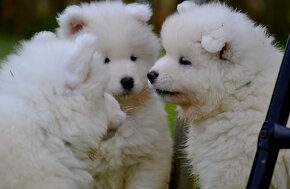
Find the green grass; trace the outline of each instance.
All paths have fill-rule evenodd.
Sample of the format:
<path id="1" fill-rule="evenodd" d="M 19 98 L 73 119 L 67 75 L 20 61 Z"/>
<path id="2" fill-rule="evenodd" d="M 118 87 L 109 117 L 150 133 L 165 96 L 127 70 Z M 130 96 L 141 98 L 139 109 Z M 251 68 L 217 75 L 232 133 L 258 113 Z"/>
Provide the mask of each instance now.
<path id="1" fill-rule="evenodd" d="M 176 115 L 176 111 L 175 113 L 176 106 L 171 104 L 165 104 L 164 107 L 167 113 L 169 123 L 170 131 L 173 137 L 175 123 Z"/>

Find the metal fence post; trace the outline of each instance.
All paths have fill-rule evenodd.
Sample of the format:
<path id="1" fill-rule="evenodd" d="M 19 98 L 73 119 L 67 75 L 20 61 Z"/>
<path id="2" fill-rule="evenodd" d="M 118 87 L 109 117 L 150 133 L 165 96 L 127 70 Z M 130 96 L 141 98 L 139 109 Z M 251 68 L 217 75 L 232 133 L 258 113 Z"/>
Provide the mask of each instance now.
<path id="1" fill-rule="evenodd" d="M 270 104 L 266 118 L 259 135 L 258 142 L 257 150 L 248 182 L 247 189 L 264 189 L 269 188 L 272 176 L 278 155 L 280 149 L 290 149 L 290 129 L 286 127 L 289 115 L 290 109 L 290 37 L 289 37 L 285 53 L 282 62 Z"/>

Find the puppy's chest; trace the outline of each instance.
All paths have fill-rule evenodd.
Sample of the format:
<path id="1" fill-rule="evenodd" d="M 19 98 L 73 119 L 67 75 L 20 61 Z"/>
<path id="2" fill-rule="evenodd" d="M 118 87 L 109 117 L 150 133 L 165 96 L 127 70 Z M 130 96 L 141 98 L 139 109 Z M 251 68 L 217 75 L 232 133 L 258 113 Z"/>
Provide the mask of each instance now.
<path id="1" fill-rule="evenodd" d="M 152 147 L 151 141 L 155 140 L 155 135 L 151 133 L 156 133 L 156 131 L 147 125 L 139 119 L 134 119 L 128 118 L 118 130 L 110 132 L 103 139 L 96 147 L 88 149 L 86 152 L 87 157 L 95 164 L 99 164 L 98 168 L 108 171 L 111 170 L 117 171 L 115 170 L 125 169 L 129 167 L 139 163 L 143 158 L 151 155 L 155 151 Z"/>
<path id="2" fill-rule="evenodd" d="M 254 150 L 257 140 L 257 136 L 261 125 L 259 123 L 262 114 L 258 112 L 232 112 L 221 118 L 215 118 L 207 120 L 203 122 L 194 124 L 189 128 L 188 139 L 188 150 L 194 151 L 194 155 L 192 158 L 197 162 L 201 162 L 205 160 L 211 161 L 215 161 L 229 159 L 233 158 L 236 156 L 251 156 Z M 249 116 L 256 117 L 258 121 L 250 119 Z"/>

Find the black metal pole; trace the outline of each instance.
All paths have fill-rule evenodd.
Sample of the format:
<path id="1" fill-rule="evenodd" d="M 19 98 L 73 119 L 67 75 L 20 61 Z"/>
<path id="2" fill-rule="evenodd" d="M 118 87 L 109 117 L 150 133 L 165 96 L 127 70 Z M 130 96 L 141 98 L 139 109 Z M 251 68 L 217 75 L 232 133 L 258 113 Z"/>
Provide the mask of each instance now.
<path id="1" fill-rule="evenodd" d="M 258 144 L 257 150 L 248 182 L 247 189 L 265 189 L 269 188 L 274 169 L 278 155 L 280 149 L 285 148 L 289 149 L 290 139 L 290 130 L 287 128 L 283 128 L 287 124 L 290 108 L 290 44 L 290 39 L 288 38 L 287 46 L 282 62 L 270 104 L 266 118 L 259 135 Z"/>

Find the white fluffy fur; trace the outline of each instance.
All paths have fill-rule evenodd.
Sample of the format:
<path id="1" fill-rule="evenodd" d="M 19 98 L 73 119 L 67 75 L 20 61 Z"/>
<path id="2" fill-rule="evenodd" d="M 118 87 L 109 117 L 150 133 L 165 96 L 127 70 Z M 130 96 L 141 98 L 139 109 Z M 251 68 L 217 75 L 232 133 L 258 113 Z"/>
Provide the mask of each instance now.
<path id="1" fill-rule="evenodd" d="M 99 2 L 85 3 L 78 6 L 69 6 L 58 18 L 59 25 L 58 34 L 63 37 L 72 39 L 77 36 L 83 33 L 89 33 L 98 36 L 98 48 L 111 61 L 105 65 L 109 68 L 109 77 L 108 92 L 115 96 L 128 116 L 124 124 L 116 131 L 109 136 L 100 145 L 98 149 L 98 153 L 95 157 L 95 162 L 99 162 L 99 165 L 94 167 L 95 171 L 94 177 L 99 181 L 96 188 L 117 189 L 125 188 L 128 189 L 162 189 L 167 188 L 170 170 L 171 160 L 171 142 L 166 115 L 161 104 L 156 96 L 148 87 L 146 74 L 156 59 L 159 48 L 159 44 L 157 39 L 146 22 L 150 17 L 152 12 L 148 5 L 136 4 L 132 4 L 126 5 L 120 2 Z M 130 90 L 125 90 L 119 81 L 124 77 L 132 77 L 134 80 L 134 87 Z M 138 59 L 135 61 L 130 60 L 130 56 L 134 56 Z M 73 26 L 81 26 L 76 28 Z"/>
<path id="2" fill-rule="evenodd" d="M 93 179 L 91 174 L 94 163 L 90 157 L 90 152 L 107 132 L 107 122 L 119 124 L 124 119 L 124 113 L 121 112 L 117 102 L 107 94 L 104 99 L 104 92 L 107 78 L 106 69 L 102 63 L 103 58 L 95 49 L 96 38 L 88 34 L 80 36 L 74 41 L 67 41 L 57 38 L 53 33 L 43 32 L 37 35 L 30 41 L 23 42 L 16 54 L 10 55 L 6 61 L 1 64 L 2 68 L 0 72 L 0 151 L 0 188 L 11 189 L 87 189 L 93 185 Z M 106 111 L 114 113 L 108 116 Z"/>
<path id="3" fill-rule="evenodd" d="M 201 189 L 241 189 L 246 187 L 256 148 L 258 133 L 264 121 L 282 57 L 281 53 L 273 44 L 272 38 L 267 35 L 264 28 L 255 24 L 244 14 L 235 11 L 223 4 L 217 3 L 212 3 L 199 6 L 193 5 L 189 2 L 179 5 L 178 12 L 167 18 L 162 28 L 161 36 L 163 45 L 166 51 L 166 55 L 157 61 L 151 70 L 160 74 L 153 82 L 153 86 L 162 97 L 166 101 L 178 104 L 178 116 L 190 122 L 187 145 L 186 150 L 193 174 L 197 174 L 200 178 Z M 290 152 L 281 151 L 272 181 L 271 188 L 285 189 L 290 187 L 289 175 L 290 171 L 289 162 L 290 156 L 285 154 Z M 185 65 L 179 61 L 181 57 L 192 64 Z"/>

